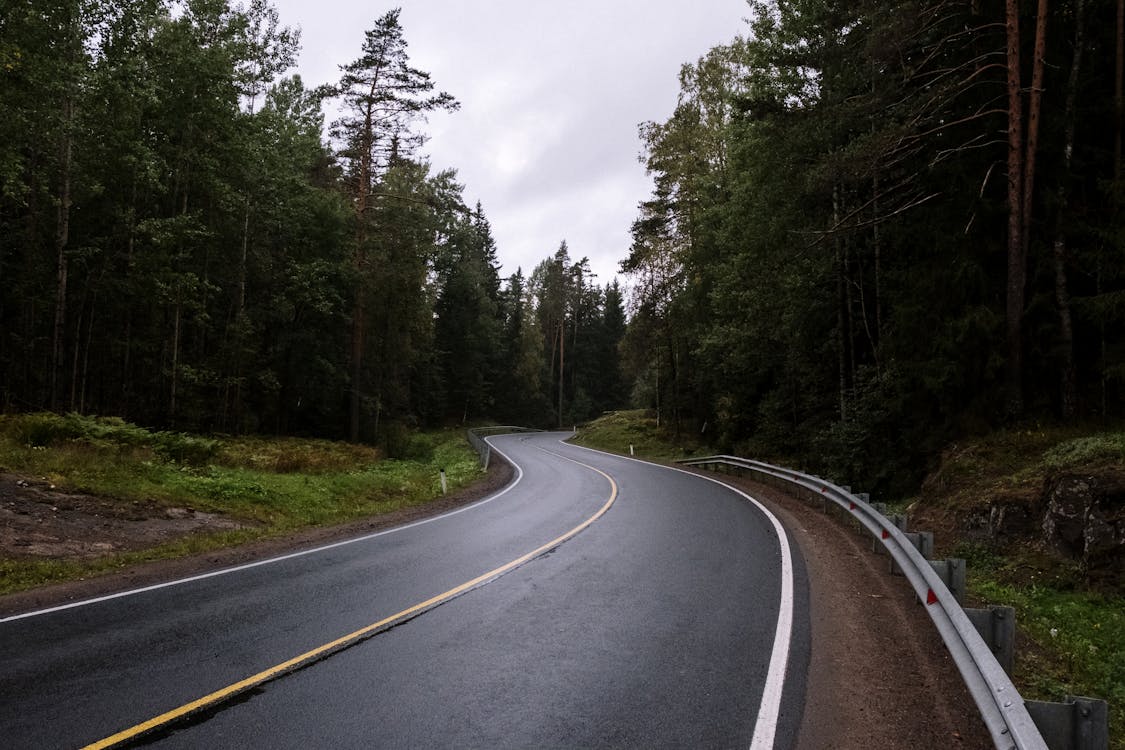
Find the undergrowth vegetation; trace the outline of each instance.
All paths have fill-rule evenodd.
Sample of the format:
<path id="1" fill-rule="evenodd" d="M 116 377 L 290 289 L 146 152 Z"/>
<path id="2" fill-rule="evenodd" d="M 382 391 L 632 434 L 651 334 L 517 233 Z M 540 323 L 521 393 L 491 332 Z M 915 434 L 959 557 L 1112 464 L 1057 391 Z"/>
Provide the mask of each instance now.
<path id="1" fill-rule="evenodd" d="M 1000 583 L 986 574 L 975 576 L 971 587 L 974 595 L 983 600 L 1004 603 L 1017 609 L 1017 621 L 1023 640 L 1017 652 L 1015 668 L 1017 682 L 1024 698 L 1058 701 L 1065 695 L 1078 695 L 1102 698 L 1110 702 L 1111 726 L 1118 726 L 1125 704 L 1125 614 L 1121 597 L 1092 592 L 1059 590 L 1051 586 L 1032 583 L 1021 585 Z M 1122 747 L 1122 739 L 1118 739 L 1114 747 Z"/>
<path id="2" fill-rule="evenodd" d="M 660 424 L 654 413 L 646 410 L 612 411 L 581 427 L 572 442 L 589 447 L 630 456 L 630 448 L 635 456 L 659 460 L 681 458 L 699 452 L 701 444 L 694 436 L 683 434 L 676 436 L 666 425 Z"/>
<path id="3" fill-rule="evenodd" d="M 185 507 L 246 522 L 246 529 L 196 535 L 148 550 L 112 555 L 90 562 L 0 560 L 0 593 L 119 567 L 134 562 L 185 555 L 312 526 L 339 523 L 421 504 L 441 495 L 440 472 L 443 468 L 452 491 L 482 476 L 476 457 L 459 430 L 413 434 L 406 459 L 384 459 L 376 448 L 321 440 L 207 437 L 167 432 L 152 432 L 115 418 L 37 414 L 0 417 L 0 471 L 43 478 L 62 489 L 87 493 L 127 504 Z"/>

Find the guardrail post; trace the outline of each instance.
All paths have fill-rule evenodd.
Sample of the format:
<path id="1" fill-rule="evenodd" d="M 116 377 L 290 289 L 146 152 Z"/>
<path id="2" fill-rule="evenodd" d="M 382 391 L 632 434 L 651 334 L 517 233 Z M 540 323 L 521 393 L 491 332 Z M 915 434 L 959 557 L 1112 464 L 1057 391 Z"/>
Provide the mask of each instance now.
<path id="1" fill-rule="evenodd" d="M 1067 695 L 1064 703 L 1033 701 L 1024 701 L 1029 713 L 1050 750 L 1106 750 L 1108 746 L 1108 704 L 1102 700 Z"/>
<path id="2" fill-rule="evenodd" d="M 924 558 L 929 559 L 933 554 L 933 532 L 923 531 L 925 532 L 904 532 L 904 534 L 914 547 L 921 553 Z M 902 575 L 903 571 L 892 558 L 890 566 L 890 572 L 895 575 Z"/>
<path id="3" fill-rule="evenodd" d="M 885 553 L 886 549 L 881 543 L 877 536 L 872 536 L 871 541 L 872 552 L 877 555 Z M 878 502 L 870 503 L 871 507 L 884 517 L 887 515 L 887 507 L 886 503 Z M 869 497 L 867 493 L 861 493 L 856 495 L 860 499 L 867 501 Z"/>
<path id="4" fill-rule="evenodd" d="M 954 596 L 957 602 L 963 605 L 966 593 L 966 560 L 958 558 L 940 560 L 929 560 L 931 565 Z"/>
<path id="5" fill-rule="evenodd" d="M 987 609 L 964 608 L 964 611 L 985 642 L 989 647 L 1004 670 L 1009 676 L 1013 674 L 1016 621 L 1015 608 L 1008 606 L 990 605 Z"/>

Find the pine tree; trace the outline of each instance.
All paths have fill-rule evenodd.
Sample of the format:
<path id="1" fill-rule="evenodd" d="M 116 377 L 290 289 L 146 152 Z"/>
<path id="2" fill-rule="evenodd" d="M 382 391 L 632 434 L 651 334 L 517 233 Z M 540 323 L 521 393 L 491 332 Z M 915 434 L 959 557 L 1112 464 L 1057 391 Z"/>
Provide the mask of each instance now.
<path id="1" fill-rule="evenodd" d="M 410 131 L 415 122 L 432 110 L 455 110 L 458 105 L 448 92 L 433 93 L 434 85 L 428 73 L 410 66 L 405 37 L 399 21 L 401 8 L 385 13 L 365 35 L 361 56 L 342 68 L 343 74 L 338 84 L 325 92 L 340 99 L 346 114 L 333 124 L 332 134 L 341 145 L 340 156 L 345 160 L 347 192 L 354 212 L 353 269 L 356 278 L 351 320 L 351 384 L 349 437 L 354 441 L 360 438 L 361 405 L 364 391 L 363 361 L 367 345 L 366 319 L 372 295 L 385 293 L 372 285 L 373 265 L 380 261 L 373 256 L 371 241 L 378 215 L 373 209 L 380 200 L 416 201 L 412 196 L 381 189 L 387 172 L 405 159 L 422 138 Z"/>

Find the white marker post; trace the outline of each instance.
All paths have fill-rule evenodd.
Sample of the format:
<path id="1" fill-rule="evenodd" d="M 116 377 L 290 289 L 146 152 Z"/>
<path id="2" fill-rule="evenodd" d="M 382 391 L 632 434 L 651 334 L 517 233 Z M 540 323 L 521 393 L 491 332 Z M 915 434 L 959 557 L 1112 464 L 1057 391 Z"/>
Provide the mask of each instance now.
<path id="1" fill-rule="evenodd" d="M 442 493 L 444 496 L 447 492 L 447 482 L 446 473 L 443 467 L 440 471 L 440 477 Z"/>

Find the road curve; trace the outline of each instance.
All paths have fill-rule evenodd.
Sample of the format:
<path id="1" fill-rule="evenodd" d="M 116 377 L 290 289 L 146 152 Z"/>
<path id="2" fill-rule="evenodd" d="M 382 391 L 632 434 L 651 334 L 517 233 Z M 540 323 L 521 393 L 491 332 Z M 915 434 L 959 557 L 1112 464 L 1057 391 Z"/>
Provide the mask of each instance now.
<path id="1" fill-rule="evenodd" d="M 460 511 L 321 550 L 90 604 L 0 621 L 0 737 L 12 748 L 83 747 L 156 719 L 151 732 L 132 742 L 159 747 L 789 747 L 799 724 L 808 656 L 807 595 L 803 568 L 773 517 L 748 498 L 705 478 L 560 443 L 560 433 L 494 437 L 491 442 L 519 468 L 516 479 L 504 491 Z M 177 722 L 160 719 L 208 695 L 220 697 Z"/>

